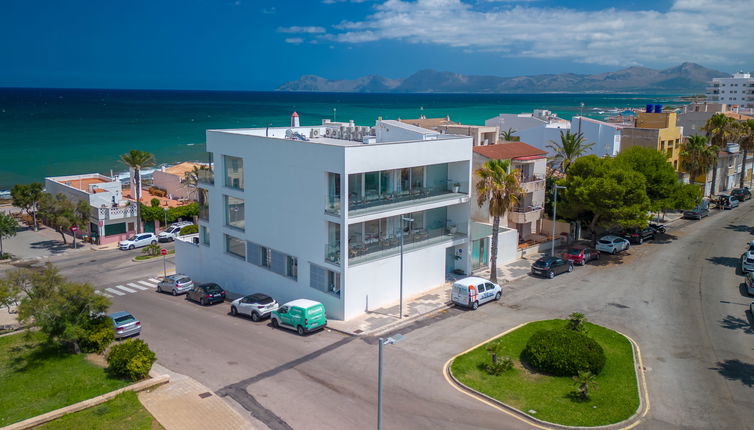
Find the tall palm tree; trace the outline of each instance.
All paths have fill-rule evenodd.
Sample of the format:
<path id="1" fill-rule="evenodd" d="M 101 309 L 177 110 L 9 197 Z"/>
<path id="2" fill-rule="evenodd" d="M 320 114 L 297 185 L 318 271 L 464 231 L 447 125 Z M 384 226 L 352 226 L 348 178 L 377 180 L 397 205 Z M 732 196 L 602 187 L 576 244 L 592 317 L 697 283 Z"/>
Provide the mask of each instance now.
<path id="1" fill-rule="evenodd" d="M 705 125 L 702 129 L 706 132 L 706 136 L 712 145 L 721 148 L 727 143 L 731 136 L 732 126 L 733 119 L 722 113 L 717 113 L 708 119 Z M 711 193 L 713 196 L 716 192 L 717 174 L 717 164 L 713 168 Z"/>
<path id="2" fill-rule="evenodd" d="M 512 128 L 510 128 L 506 131 L 502 131 L 500 132 L 501 138 L 505 141 L 513 141 L 515 137 L 514 134 L 518 131 Z"/>
<path id="3" fill-rule="evenodd" d="M 587 152 L 595 143 L 585 143 L 585 139 L 582 133 L 573 133 L 569 130 L 560 132 L 560 144 L 556 144 L 554 141 L 550 141 L 551 144 L 545 146 L 556 154 L 550 158 L 550 159 L 560 166 L 561 172 L 565 173 L 572 162 L 578 158 L 586 154 Z"/>
<path id="4" fill-rule="evenodd" d="M 202 172 L 209 170 L 207 166 L 194 166 L 192 170 L 184 173 L 184 177 L 183 186 L 188 189 L 188 198 L 191 199 L 194 195 L 196 199 L 200 176 L 202 175 Z"/>
<path id="5" fill-rule="evenodd" d="M 490 269 L 492 282 L 496 283 L 498 239 L 500 223 L 500 219 L 518 203 L 519 197 L 523 192 L 519 179 L 519 170 L 511 171 L 510 160 L 488 160 L 482 167 L 474 172 L 479 180 L 476 184 L 476 188 L 478 196 L 477 203 L 481 208 L 485 203 L 489 203 L 489 215 L 493 218 L 491 248 Z"/>
<path id="6" fill-rule="evenodd" d="M 709 145 L 707 137 L 699 135 L 695 135 L 687 138 L 681 148 L 680 157 L 681 169 L 691 176 L 690 180 L 693 184 L 695 178 L 717 166 L 718 152 L 719 150 L 717 146 Z"/>
<path id="7" fill-rule="evenodd" d="M 141 169 L 146 167 L 155 166 L 155 161 L 154 156 L 150 153 L 144 151 L 132 150 L 127 153 L 120 156 L 120 161 L 133 170 L 133 177 L 131 178 L 135 186 L 137 214 L 136 233 L 141 233 Z"/>
<path id="8" fill-rule="evenodd" d="M 746 168 L 747 157 L 750 152 L 754 151 L 754 120 L 750 119 L 740 123 L 741 131 L 739 142 L 740 146 L 743 151 L 743 156 L 742 169 L 739 187 L 742 188 L 744 187 Z"/>

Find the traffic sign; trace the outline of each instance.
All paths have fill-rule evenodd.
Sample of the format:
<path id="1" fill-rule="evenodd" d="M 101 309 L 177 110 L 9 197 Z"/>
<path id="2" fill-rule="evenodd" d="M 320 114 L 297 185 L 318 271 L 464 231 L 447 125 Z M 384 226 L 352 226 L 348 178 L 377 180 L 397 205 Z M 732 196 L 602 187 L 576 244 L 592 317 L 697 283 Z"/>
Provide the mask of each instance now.
<path id="1" fill-rule="evenodd" d="M 71 231 L 74 232 L 78 231 L 78 227 L 76 225 L 72 225 L 74 226 L 71 226 Z"/>
<path id="2" fill-rule="evenodd" d="M 160 250 L 160 254 L 164 256 L 167 255 L 167 249 L 163 248 Z"/>

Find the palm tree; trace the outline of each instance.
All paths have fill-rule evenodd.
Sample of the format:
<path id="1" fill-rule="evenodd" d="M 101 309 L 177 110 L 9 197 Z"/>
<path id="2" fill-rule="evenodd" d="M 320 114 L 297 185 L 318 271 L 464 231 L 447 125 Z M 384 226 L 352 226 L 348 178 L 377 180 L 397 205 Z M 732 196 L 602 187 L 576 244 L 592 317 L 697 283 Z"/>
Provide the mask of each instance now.
<path id="1" fill-rule="evenodd" d="M 480 207 L 489 202 L 489 215 L 493 218 L 491 248 L 491 261 L 490 265 L 491 279 L 493 283 L 497 282 L 496 272 L 497 268 L 497 256 L 500 219 L 518 203 L 519 197 L 523 192 L 519 179 L 520 174 L 518 170 L 511 171 L 510 160 L 489 160 L 474 173 L 479 179 L 476 185 L 478 197 L 477 202 Z"/>
<path id="2" fill-rule="evenodd" d="M 190 199 L 197 194 L 199 179 L 203 171 L 210 170 L 205 166 L 194 166 L 191 171 L 185 172 L 184 176 L 183 187 L 188 188 L 188 198 Z"/>
<path id="3" fill-rule="evenodd" d="M 500 132 L 501 138 L 505 141 L 513 141 L 515 137 L 514 134 L 518 131 L 512 128 L 510 128 L 506 131 L 502 131 Z"/>
<path id="4" fill-rule="evenodd" d="M 687 138 L 681 148 L 680 157 L 681 169 L 690 175 L 690 182 L 694 182 L 695 178 L 717 166 L 718 152 L 719 150 L 717 146 L 709 145 L 707 137 L 699 135 L 695 135 Z"/>
<path id="5" fill-rule="evenodd" d="M 583 400 L 587 400 L 589 396 L 589 391 L 597 389 L 596 375 L 589 371 L 579 371 L 577 376 L 573 376 L 573 379 L 578 389 L 580 398 Z"/>
<path id="6" fill-rule="evenodd" d="M 717 113 L 708 119 L 705 125 L 702 129 L 706 132 L 706 136 L 711 143 L 718 148 L 722 148 L 731 137 L 732 126 L 731 125 L 733 119 L 722 113 Z M 717 172 L 717 164 L 713 168 L 711 193 L 713 196 L 716 192 Z"/>
<path id="7" fill-rule="evenodd" d="M 589 149 L 595 144 L 593 143 L 585 143 L 585 139 L 582 133 L 571 133 L 570 130 L 560 132 L 560 143 L 559 145 L 552 141 L 546 147 L 555 153 L 550 159 L 560 166 L 560 170 L 565 173 L 572 162 L 578 158 L 586 154 Z"/>
<path id="8" fill-rule="evenodd" d="M 137 213 L 136 234 L 141 233 L 141 180 L 140 176 L 142 168 L 149 167 L 155 165 L 155 160 L 152 154 L 144 151 L 132 150 L 131 151 L 120 156 L 120 161 L 133 170 L 133 178 L 132 178 L 135 188 Z"/>
<path id="9" fill-rule="evenodd" d="M 742 169 L 739 187 L 743 189 L 745 180 L 746 166 L 747 158 L 749 153 L 754 150 L 754 120 L 750 119 L 740 123 L 742 128 L 739 140 L 740 147 L 743 151 L 743 156 Z"/>

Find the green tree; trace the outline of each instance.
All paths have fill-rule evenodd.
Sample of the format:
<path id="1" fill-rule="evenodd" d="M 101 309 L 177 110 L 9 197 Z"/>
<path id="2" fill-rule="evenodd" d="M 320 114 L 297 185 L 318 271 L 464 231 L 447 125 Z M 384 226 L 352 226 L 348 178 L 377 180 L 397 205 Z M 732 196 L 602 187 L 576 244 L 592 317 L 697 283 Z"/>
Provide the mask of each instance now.
<path id="1" fill-rule="evenodd" d="M 673 205 L 674 201 L 673 194 L 675 187 L 678 182 L 678 178 L 674 168 L 667 160 L 667 155 L 655 149 L 642 147 L 629 147 L 621 152 L 616 156 L 616 161 L 625 165 L 644 176 L 646 185 L 646 193 L 650 201 L 650 210 L 654 212 L 658 212 L 670 209 L 674 209 Z"/>
<path id="2" fill-rule="evenodd" d="M 155 166 L 155 161 L 154 156 L 150 153 L 144 151 L 132 150 L 130 152 L 120 155 L 120 161 L 134 171 L 131 179 L 135 187 L 135 199 L 137 203 L 137 220 L 136 233 L 142 233 L 141 216 L 141 169 L 146 167 Z"/>
<path id="3" fill-rule="evenodd" d="M 713 147 L 722 148 L 729 142 L 732 136 L 732 124 L 734 120 L 722 113 L 717 113 L 708 119 L 705 125 L 702 129 L 706 132 L 706 136 L 713 146 Z M 717 171 L 717 164 L 713 165 L 711 188 L 711 195 L 716 195 Z"/>
<path id="4" fill-rule="evenodd" d="M 596 376 L 592 372 L 588 371 L 579 371 L 577 375 L 572 377 L 578 390 L 579 397 L 583 400 L 587 400 L 589 397 L 589 392 L 597 389 Z"/>
<path id="5" fill-rule="evenodd" d="M 569 319 L 567 325 L 567 327 L 571 330 L 579 332 L 586 332 L 586 325 L 587 319 L 583 313 L 574 312 L 569 315 Z"/>
<path id="6" fill-rule="evenodd" d="M 681 148 L 680 157 L 681 169 L 690 175 L 690 180 L 693 184 L 697 177 L 716 167 L 717 163 L 719 149 L 717 146 L 708 144 L 708 138 L 700 135 L 695 135 L 687 138 Z"/>
<path id="7" fill-rule="evenodd" d="M 684 210 L 691 209 L 700 204 L 702 197 L 702 189 L 696 185 L 690 184 L 677 183 L 674 187 L 668 205 L 669 206 L 675 209 L 682 209 Z"/>
<path id="8" fill-rule="evenodd" d="M 88 334 L 87 329 L 91 324 L 91 320 L 98 317 L 108 309 L 110 301 L 103 296 L 96 294 L 93 288 L 88 284 L 77 283 L 66 280 L 52 264 L 48 263 L 43 270 L 37 271 L 19 270 L 9 275 L 6 280 L 18 286 L 22 292 L 22 298 L 18 308 L 19 321 L 37 328 L 48 337 L 49 341 L 70 347 L 76 353 L 81 352 L 80 343 Z"/>
<path id="9" fill-rule="evenodd" d="M 3 239 L 15 236 L 18 224 L 14 218 L 4 212 L 0 212 L 0 259 L 4 259 Z"/>
<path id="10" fill-rule="evenodd" d="M 188 190 L 188 198 L 194 200 L 198 199 L 198 186 L 200 182 L 200 178 L 204 175 L 209 171 L 209 166 L 194 166 L 191 171 L 185 172 L 182 186 Z"/>
<path id="11" fill-rule="evenodd" d="M 520 139 L 518 136 L 514 136 L 517 131 L 512 128 L 510 128 L 507 130 L 501 131 L 500 134 L 503 141 L 512 141 L 516 140 L 516 141 Z"/>
<path id="12" fill-rule="evenodd" d="M 559 166 L 561 171 L 565 173 L 573 162 L 578 158 L 585 155 L 590 148 L 595 144 L 593 143 L 585 143 L 585 139 L 582 133 L 571 133 L 570 130 L 560 132 L 560 141 L 559 145 L 552 141 L 546 147 L 555 153 L 550 159 Z"/>
<path id="13" fill-rule="evenodd" d="M 70 231 L 72 226 L 87 226 L 90 215 L 91 208 L 88 202 L 84 201 L 79 201 L 74 203 L 69 200 L 62 194 L 52 195 L 48 193 L 44 193 L 39 203 L 39 211 L 47 224 L 61 234 L 64 244 L 67 244 L 67 239 L 65 233 Z"/>
<path id="14" fill-rule="evenodd" d="M 500 219 L 517 204 L 519 197 L 523 192 L 519 179 L 520 175 L 518 170 L 511 171 L 510 161 L 506 160 L 489 160 L 474 173 L 478 179 L 476 186 L 478 196 L 477 203 L 481 208 L 487 202 L 489 215 L 493 218 L 492 231 L 490 264 L 491 280 L 496 283 L 498 238 L 499 234 Z"/>
<path id="15" fill-rule="evenodd" d="M 151 256 L 153 257 L 159 255 L 161 250 L 161 246 L 159 244 L 155 243 L 156 244 L 150 244 L 146 246 L 142 249 L 142 253 L 147 256 Z"/>
<path id="16" fill-rule="evenodd" d="M 750 119 L 740 123 L 741 130 L 739 138 L 739 142 L 740 146 L 743 151 L 742 171 L 741 174 L 739 187 L 743 189 L 745 181 L 746 166 L 748 154 L 754 151 L 754 120 Z"/>
<path id="17" fill-rule="evenodd" d="M 646 226 L 649 218 L 650 201 L 646 192 L 646 181 L 642 174 L 611 158 L 600 158 L 594 155 L 578 158 L 569 168 L 568 175 L 558 183 L 567 187 L 559 204 L 558 211 L 562 210 L 564 215 L 572 219 L 584 219 L 592 236 L 592 242 L 596 243 L 597 228 L 601 226 L 608 227 L 618 226 L 623 227 Z"/>
<path id="18" fill-rule="evenodd" d="M 29 184 L 17 184 L 12 187 L 11 192 L 13 205 L 24 210 L 33 217 L 33 227 L 35 231 L 38 231 L 37 213 L 39 202 L 42 197 L 43 191 L 43 184 L 36 182 Z"/>

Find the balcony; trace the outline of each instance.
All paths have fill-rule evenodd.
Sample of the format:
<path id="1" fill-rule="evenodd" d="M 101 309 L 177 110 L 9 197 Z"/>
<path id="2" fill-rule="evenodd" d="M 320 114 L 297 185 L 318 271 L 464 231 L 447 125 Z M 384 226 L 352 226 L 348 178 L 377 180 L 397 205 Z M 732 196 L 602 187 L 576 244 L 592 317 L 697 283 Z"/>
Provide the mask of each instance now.
<path id="1" fill-rule="evenodd" d="M 329 196 L 326 203 L 325 209 L 325 213 L 329 215 L 336 216 L 340 216 L 340 206 L 341 208 L 340 200 L 340 196 Z"/>
<path id="2" fill-rule="evenodd" d="M 382 258 L 400 254 L 401 233 L 397 234 L 385 236 L 381 238 L 376 238 L 368 239 L 362 242 L 350 244 L 348 249 L 349 257 L 349 265 L 355 265 Z M 462 241 L 468 238 L 466 234 L 456 232 L 456 227 L 425 230 L 419 229 L 404 234 L 403 241 L 404 253 L 414 250 L 446 242 L 458 241 Z M 338 248 L 336 259 L 340 261 L 339 249 Z"/>
<path id="3" fill-rule="evenodd" d="M 372 213 L 404 208 L 414 206 L 418 204 L 441 202 L 447 200 L 451 202 L 468 199 L 468 194 L 459 190 L 450 190 L 443 188 L 432 188 L 426 187 L 400 192 L 379 194 L 375 192 L 373 193 L 368 192 L 365 198 L 361 198 L 356 197 L 349 199 L 349 213 L 351 217 L 361 216 Z"/>
<path id="4" fill-rule="evenodd" d="M 341 266 L 340 243 L 333 244 L 325 244 L 325 260 L 326 262 L 337 266 Z"/>
<path id="5" fill-rule="evenodd" d="M 546 184 L 545 178 L 537 175 L 530 175 L 532 176 L 524 177 L 520 178 L 521 185 L 525 193 L 531 193 L 539 191 L 544 191 Z"/>
<path id="6" fill-rule="evenodd" d="M 515 208 L 510 212 L 508 214 L 508 220 L 513 223 L 520 224 L 535 222 L 540 219 L 541 219 L 543 210 L 542 206 L 528 206 L 526 207 L 519 207 Z"/>
<path id="7" fill-rule="evenodd" d="M 115 207 L 109 207 L 93 208 L 93 217 L 95 217 L 99 220 L 105 221 L 122 219 L 136 217 L 137 215 L 137 209 L 136 205 L 129 205 L 131 206 Z"/>

